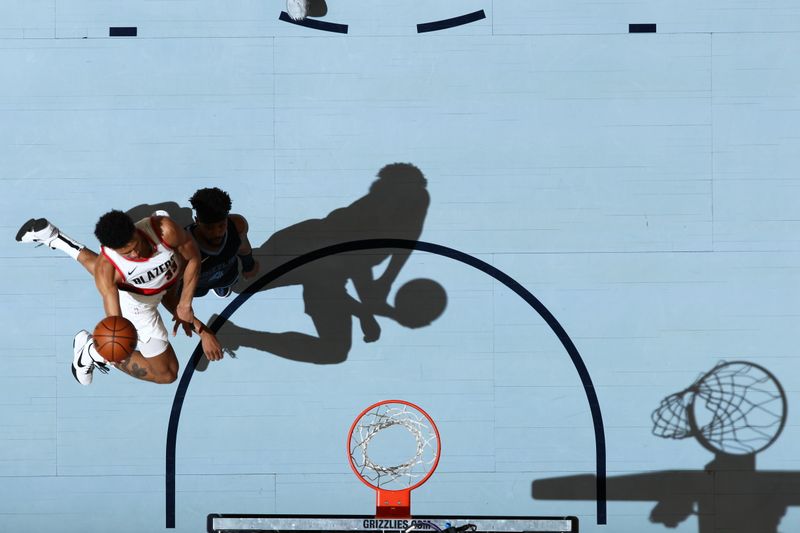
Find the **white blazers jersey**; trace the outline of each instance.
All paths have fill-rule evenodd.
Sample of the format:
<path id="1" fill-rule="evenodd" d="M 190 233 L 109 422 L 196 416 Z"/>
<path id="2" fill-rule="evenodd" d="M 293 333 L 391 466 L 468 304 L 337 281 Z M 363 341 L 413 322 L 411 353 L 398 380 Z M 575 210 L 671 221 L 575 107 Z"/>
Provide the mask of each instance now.
<path id="1" fill-rule="evenodd" d="M 154 295 L 162 293 L 178 281 L 179 264 L 174 250 L 161 240 L 155 226 L 155 221 L 153 217 L 148 217 L 135 223 L 136 230 L 149 241 L 155 251 L 151 257 L 140 259 L 132 259 L 124 257 L 110 248 L 101 246 L 102 254 L 113 264 L 123 281 L 118 284 L 118 289 L 142 295 Z"/>

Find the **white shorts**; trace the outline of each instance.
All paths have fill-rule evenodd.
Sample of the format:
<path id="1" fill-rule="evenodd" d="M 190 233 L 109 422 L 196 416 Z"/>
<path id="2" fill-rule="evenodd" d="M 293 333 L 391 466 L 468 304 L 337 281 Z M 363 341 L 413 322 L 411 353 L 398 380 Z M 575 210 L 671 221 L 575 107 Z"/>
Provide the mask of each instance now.
<path id="1" fill-rule="evenodd" d="M 122 315 L 133 323 L 137 331 L 138 341 L 136 348 L 145 358 L 150 358 L 161 354 L 166 351 L 169 345 L 169 334 L 158 311 L 158 307 L 165 293 L 147 296 L 120 290 L 119 297 Z"/>

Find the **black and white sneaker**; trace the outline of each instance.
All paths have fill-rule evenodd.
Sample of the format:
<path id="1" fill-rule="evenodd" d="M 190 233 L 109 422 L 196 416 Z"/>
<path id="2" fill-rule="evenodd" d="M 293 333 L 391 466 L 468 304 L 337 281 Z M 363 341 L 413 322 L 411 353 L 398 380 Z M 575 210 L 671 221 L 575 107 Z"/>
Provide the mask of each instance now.
<path id="1" fill-rule="evenodd" d="M 93 344 L 91 336 L 86 330 L 81 330 L 75 336 L 73 342 L 73 359 L 71 367 L 72 373 L 76 380 L 82 385 L 87 386 L 92 384 L 93 372 L 96 367 L 101 373 L 109 373 L 109 368 L 104 360 L 99 361 L 93 358 L 90 353 L 90 349 Z"/>
<path id="2" fill-rule="evenodd" d="M 232 292 L 232 288 L 233 287 L 229 286 L 228 287 L 220 288 L 213 288 L 213 291 L 217 297 L 222 298 L 228 298 Z"/>
<path id="3" fill-rule="evenodd" d="M 44 245 L 52 249 L 60 250 L 77 260 L 80 253 L 85 246 L 64 234 L 59 229 L 44 218 L 30 219 L 18 230 L 16 237 L 16 241 L 24 243 L 34 243 L 39 246 Z"/>
<path id="4" fill-rule="evenodd" d="M 45 245 L 50 246 L 53 240 L 57 238 L 59 234 L 58 228 L 53 225 L 45 218 L 32 219 L 23 224 L 17 233 L 16 238 L 17 242 L 30 243 L 35 243 L 39 245 Z"/>
<path id="5" fill-rule="evenodd" d="M 306 18 L 308 9 L 308 0 L 287 0 L 287 7 L 286 9 L 288 14 L 293 20 L 298 21 L 304 20 Z"/>

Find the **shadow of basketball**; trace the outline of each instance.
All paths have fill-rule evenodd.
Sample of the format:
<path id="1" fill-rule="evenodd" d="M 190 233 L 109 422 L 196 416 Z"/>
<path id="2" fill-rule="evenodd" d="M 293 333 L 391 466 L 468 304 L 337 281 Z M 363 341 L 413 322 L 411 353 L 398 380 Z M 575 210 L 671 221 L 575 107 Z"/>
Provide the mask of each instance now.
<path id="1" fill-rule="evenodd" d="M 447 305 L 447 296 L 443 287 L 435 281 L 430 279 L 419 278 L 407 282 L 398 289 L 394 299 L 394 305 L 389 316 L 403 326 L 414 329 L 427 326 L 442 315 Z"/>

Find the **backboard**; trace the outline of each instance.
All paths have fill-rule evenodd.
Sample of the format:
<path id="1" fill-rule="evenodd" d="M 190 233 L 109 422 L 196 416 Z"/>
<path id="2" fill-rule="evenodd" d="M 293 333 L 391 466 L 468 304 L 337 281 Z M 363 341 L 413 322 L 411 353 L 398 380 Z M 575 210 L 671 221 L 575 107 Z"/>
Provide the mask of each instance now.
<path id="1" fill-rule="evenodd" d="M 207 533 L 234 533 L 247 532 L 251 533 L 300 532 L 319 532 L 406 533 L 427 532 L 465 533 L 469 532 L 484 533 L 497 532 L 578 533 L 578 518 L 569 516 L 564 517 L 510 516 L 451 516 L 447 515 L 427 516 L 416 516 L 412 518 L 377 518 L 373 516 L 347 515 L 251 515 L 209 514 L 207 521 Z"/>

